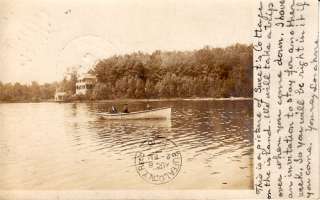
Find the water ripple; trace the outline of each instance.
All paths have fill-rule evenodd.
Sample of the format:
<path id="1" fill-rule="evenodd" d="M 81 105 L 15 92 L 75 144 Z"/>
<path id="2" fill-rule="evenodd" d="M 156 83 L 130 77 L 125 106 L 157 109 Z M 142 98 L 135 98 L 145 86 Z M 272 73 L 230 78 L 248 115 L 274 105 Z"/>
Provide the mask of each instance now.
<path id="1" fill-rule="evenodd" d="M 2 133 L 0 137 L 0 171 L 4 171 L 6 175 L 0 175 L 0 188 L 8 189 L 12 188 L 27 189 L 48 189 L 69 188 L 74 189 L 115 188 L 122 189 L 126 187 L 123 180 L 134 182 L 134 188 L 144 188 L 143 184 L 135 172 L 134 157 L 143 142 L 153 137 L 161 137 L 172 140 L 183 155 L 183 172 L 180 179 L 173 183 L 177 188 L 188 188 L 185 184 L 190 177 L 199 177 L 199 180 L 205 180 L 207 176 L 215 177 L 216 182 L 226 188 L 230 185 L 239 185 L 239 188 L 252 188 L 252 101 L 247 101 L 156 101 L 147 103 L 154 107 L 172 107 L 172 120 L 120 121 L 101 120 L 95 113 L 107 111 L 113 103 L 90 103 L 52 104 L 48 103 L 38 104 L 0 104 Z M 130 111 L 145 109 L 146 103 L 143 102 L 130 103 Z M 237 173 L 239 178 L 235 180 L 233 174 Z M 220 188 L 216 185 L 213 189 Z M 196 184 L 191 189 L 196 188 Z"/>

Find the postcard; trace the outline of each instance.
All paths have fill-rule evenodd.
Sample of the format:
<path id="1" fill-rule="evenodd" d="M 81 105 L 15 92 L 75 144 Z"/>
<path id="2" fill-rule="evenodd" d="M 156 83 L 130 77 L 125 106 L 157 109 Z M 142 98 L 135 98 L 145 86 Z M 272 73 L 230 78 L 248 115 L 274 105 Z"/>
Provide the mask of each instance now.
<path id="1" fill-rule="evenodd" d="M 287 1 L 221 0 L 154 0 L 77 0 L 59 1 L 43 0 L 0 0 L 0 198 L 5 199 L 220 199 L 307 198 L 315 199 L 319 197 L 319 133 L 318 6 L 318 1 L 291 0 Z"/>

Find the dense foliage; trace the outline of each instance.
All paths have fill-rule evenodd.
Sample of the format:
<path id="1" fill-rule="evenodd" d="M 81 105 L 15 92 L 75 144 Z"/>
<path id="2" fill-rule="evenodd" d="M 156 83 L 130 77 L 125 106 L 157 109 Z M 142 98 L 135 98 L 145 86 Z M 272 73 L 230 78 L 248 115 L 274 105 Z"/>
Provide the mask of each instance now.
<path id="1" fill-rule="evenodd" d="M 53 100 L 56 90 L 63 91 L 67 93 L 67 97 L 70 98 L 74 94 L 76 90 L 75 86 L 77 78 L 77 74 L 74 70 L 73 72 L 68 74 L 63 80 L 59 82 L 40 84 L 33 80 L 31 84 L 9 83 L 3 84 L 5 83 L 0 82 L 0 101 L 8 102 L 12 101 L 13 102 L 36 102 L 40 101 Z"/>
<path id="2" fill-rule="evenodd" d="M 214 48 L 206 47 L 199 50 L 182 52 L 178 51 L 168 52 L 156 51 L 151 54 L 145 54 L 139 52 L 121 56 L 114 56 L 100 61 L 96 66 L 94 70 L 98 79 L 98 83 L 93 92 L 93 98 L 98 99 L 131 98 L 155 98 L 190 97 L 252 97 L 252 46 L 237 44 L 226 48 Z"/>
<path id="3" fill-rule="evenodd" d="M 13 84 L 9 83 L 4 84 L 0 82 L 0 101 L 39 101 L 43 100 L 52 99 L 54 95 L 57 83 L 47 84 L 43 84 L 41 85 L 34 81 L 31 83 L 33 84 L 25 85 L 18 83 Z"/>

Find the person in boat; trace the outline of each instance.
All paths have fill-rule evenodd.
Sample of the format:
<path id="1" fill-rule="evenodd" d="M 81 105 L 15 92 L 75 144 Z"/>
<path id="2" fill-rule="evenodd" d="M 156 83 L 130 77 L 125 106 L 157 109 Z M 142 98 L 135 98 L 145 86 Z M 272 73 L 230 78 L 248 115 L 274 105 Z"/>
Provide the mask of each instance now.
<path id="1" fill-rule="evenodd" d="M 129 113 L 128 105 L 126 104 L 125 104 L 123 109 L 123 113 Z"/>
<path id="2" fill-rule="evenodd" d="M 111 113 L 117 113 L 118 112 L 116 107 L 114 106 L 112 106 L 110 112 Z"/>
<path id="3" fill-rule="evenodd" d="M 147 110 L 151 110 L 152 108 L 148 103 L 146 107 Z"/>

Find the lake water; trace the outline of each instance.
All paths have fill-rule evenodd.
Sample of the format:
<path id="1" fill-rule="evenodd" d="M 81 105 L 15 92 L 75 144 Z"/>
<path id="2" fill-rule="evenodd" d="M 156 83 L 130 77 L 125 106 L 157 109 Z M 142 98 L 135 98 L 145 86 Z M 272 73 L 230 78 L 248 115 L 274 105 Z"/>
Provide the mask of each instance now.
<path id="1" fill-rule="evenodd" d="M 134 120 L 128 121 L 104 120 L 98 117 L 97 112 L 103 112 L 108 110 L 113 103 L 22 103 L 0 104 L 0 189 L 38 190 L 85 189 L 216 189 L 251 189 L 253 185 L 253 148 L 252 133 L 253 121 L 251 100 L 221 101 L 156 101 L 148 102 L 153 108 L 164 107 L 172 107 L 172 113 L 171 120 Z M 135 164 L 135 156 L 142 143 L 150 138 L 164 138 L 172 142 L 181 154 L 181 169 L 174 179 L 164 184 L 157 185 L 149 183 L 138 174 Z M 147 102 L 129 102 L 130 111 L 141 110 L 146 106 Z"/>

